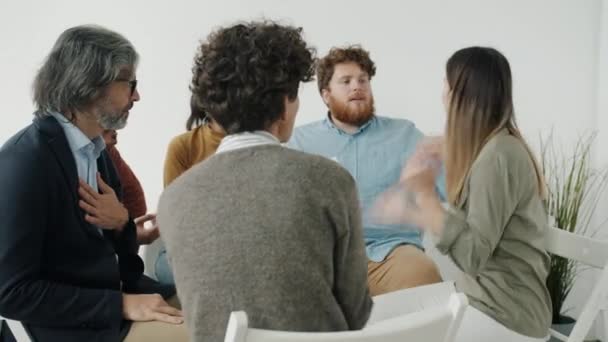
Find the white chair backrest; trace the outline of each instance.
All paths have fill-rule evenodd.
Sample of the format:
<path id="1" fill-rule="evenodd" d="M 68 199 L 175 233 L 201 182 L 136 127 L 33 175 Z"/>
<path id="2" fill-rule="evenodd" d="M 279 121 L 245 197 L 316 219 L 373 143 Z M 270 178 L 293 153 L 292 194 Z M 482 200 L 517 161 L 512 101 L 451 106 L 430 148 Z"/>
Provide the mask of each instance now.
<path id="1" fill-rule="evenodd" d="M 465 294 L 455 293 L 450 298 L 449 302 L 443 305 L 397 317 L 379 322 L 362 330 L 354 331 L 330 332 L 292 332 L 278 331 L 249 328 L 246 313 L 241 311 L 231 313 L 224 342 L 335 342 L 339 341 L 350 342 L 364 342 L 377 341 L 390 342 L 413 341 L 438 342 L 451 342 L 455 332 L 459 326 L 468 302 Z"/>
<path id="2" fill-rule="evenodd" d="M 545 247 L 548 252 L 562 257 L 580 262 L 593 267 L 603 269 L 601 274 L 585 304 L 581 313 L 572 331 L 569 336 L 565 336 L 553 330 L 550 331 L 551 335 L 563 341 L 572 342 L 583 342 L 600 310 L 604 309 L 607 302 L 608 290 L 608 241 L 594 240 L 590 238 L 572 233 L 556 228 L 550 227 L 547 232 L 545 239 Z"/>
<path id="3" fill-rule="evenodd" d="M 575 234 L 561 229 L 550 227 L 547 231 L 545 239 L 545 247 L 548 252 L 554 254 L 570 259 L 575 260 L 596 268 L 603 268 L 608 261 L 608 241 L 595 240 L 584 236 Z"/>
<path id="4" fill-rule="evenodd" d="M 22 324 L 18 321 L 16 321 L 4 318 L 0 315 L 0 322 L 4 320 L 7 324 L 17 342 L 32 342 L 32 340 L 29 335 L 24 328 Z"/>
<path id="5" fill-rule="evenodd" d="M 368 327 L 384 320 L 410 313 L 421 311 L 426 308 L 442 306 L 449 302 L 451 295 L 455 292 L 453 282 L 442 282 L 433 284 L 420 286 L 395 291 L 375 296 L 372 298 L 374 303 L 370 316 L 366 324 Z"/>

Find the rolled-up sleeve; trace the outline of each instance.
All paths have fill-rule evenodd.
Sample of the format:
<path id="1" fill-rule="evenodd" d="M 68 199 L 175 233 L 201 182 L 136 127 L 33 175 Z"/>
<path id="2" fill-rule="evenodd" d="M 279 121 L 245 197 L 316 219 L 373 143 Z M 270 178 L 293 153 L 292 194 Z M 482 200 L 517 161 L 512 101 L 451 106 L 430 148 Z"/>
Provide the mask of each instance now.
<path id="1" fill-rule="evenodd" d="M 518 203 L 518 185 L 515 171 L 517 167 L 512 162 L 507 164 L 508 156 L 499 154 L 486 154 L 474 164 L 468 182 L 468 188 L 465 192 L 464 204 L 462 209 L 451 207 L 447 208 L 442 233 L 436 237 L 436 246 L 441 253 L 449 255 L 458 267 L 463 271 L 471 275 L 475 275 L 484 267 L 500 240 L 505 227 L 512 216 Z"/>

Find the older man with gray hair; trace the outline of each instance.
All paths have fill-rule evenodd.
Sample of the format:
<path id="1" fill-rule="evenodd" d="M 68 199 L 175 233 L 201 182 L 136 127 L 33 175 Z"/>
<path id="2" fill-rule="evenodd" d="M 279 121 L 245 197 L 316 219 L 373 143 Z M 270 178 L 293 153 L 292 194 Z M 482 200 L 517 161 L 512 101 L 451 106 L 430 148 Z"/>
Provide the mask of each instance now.
<path id="1" fill-rule="evenodd" d="M 133 104 L 140 99 L 137 88 L 136 71 L 138 56 L 132 44 L 118 33 L 96 26 L 79 26 L 68 29 L 61 34 L 34 80 L 34 101 L 37 106 L 34 122 L 10 138 L 0 150 L 0 283 L 0 315 L 20 321 L 35 341 L 187 341 L 181 311 L 168 303 L 175 301 L 175 289 L 163 286 L 143 275 L 143 263 L 137 254 L 136 225 L 120 201 L 120 181 L 105 149 L 102 133 L 105 129 L 119 129 L 124 127 Z"/>

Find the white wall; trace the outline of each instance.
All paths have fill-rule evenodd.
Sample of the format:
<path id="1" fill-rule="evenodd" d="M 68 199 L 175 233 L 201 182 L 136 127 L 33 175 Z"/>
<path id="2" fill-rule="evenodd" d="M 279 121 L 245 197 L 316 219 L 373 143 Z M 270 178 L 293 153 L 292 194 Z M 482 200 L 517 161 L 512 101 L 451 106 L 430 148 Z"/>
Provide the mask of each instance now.
<path id="1" fill-rule="evenodd" d="M 193 56 L 198 43 L 213 27 L 231 23 L 235 20 L 265 17 L 303 26 L 306 37 L 323 55 L 331 46 L 359 42 L 370 51 L 378 66 L 378 74 L 372 83 L 379 114 L 411 119 L 427 133 L 440 131 L 444 122 L 440 99 L 445 60 L 457 49 L 473 44 L 490 45 L 502 51 L 512 63 L 515 103 L 520 125 L 533 146 L 538 145 L 538 134 L 553 129 L 565 144 L 591 129 L 599 128 L 601 145 L 608 146 L 608 57 L 607 10 L 600 0 L 466 0 L 454 1 L 422 0 L 346 1 L 234 0 L 212 1 L 191 0 L 154 2 L 141 0 L 69 1 L 1 0 L 0 8 L 0 99 L 3 114 L 0 129 L 0 144 L 31 120 L 30 86 L 35 72 L 57 37 L 65 29 L 76 24 L 97 23 L 120 32 L 134 43 L 141 56 L 138 78 L 142 99 L 132 110 L 128 127 L 119 134 L 119 149 L 139 177 L 145 189 L 149 208 L 154 209 L 162 188 L 162 165 L 167 144 L 171 137 L 183 131 L 188 111 L 188 87 Z M 300 112 L 297 123 L 301 124 L 322 118 L 325 110 L 313 83 L 302 88 Z M 598 161 L 608 162 L 608 153 L 599 148 Z M 601 16 L 605 25 L 600 32 Z"/>
<path id="2" fill-rule="evenodd" d="M 597 139 L 597 143 L 595 151 L 595 159 L 597 167 L 608 167 L 608 1 L 604 1 L 601 12 L 602 14 L 601 26 L 598 49 L 599 48 L 597 64 L 598 65 L 597 80 L 597 121 L 595 126 L 598 131 Z M 608 192 L 599 205 L 596 223 L 601 224 L 608 216 Z M 608 229 L 602 236 L 608 238 Z"/>
<path id="3" fill-rule="evenodd" d="M 599 42 L 597 84 L 597 118 L 596 127 L 598 131 L 595 153 L 596 167 L 608 167 L 608 58 L 608 1 L 603 1 L 601 13 L 602 15 Z M 598 205 L 597 212 L 595 216 L 595 226 L 602 227 L 598 238 L 608 239 L 608 228 L 606 221 L 608 218 L 608 192 L 605 192 Z M 577 287 L 572 299 L 575 303 L 577 298 L 586 298 L 586 294 L 590 292 L 590 285 L 599 278 L 599 272 L 593 272 L 592 275 L 587 275 L 587 278 L 577 283 Z M 603 311 L 596 327 L 596 336 L 600 337 L 604 341 L 608 339 L 608 312 Z"/>
<path id="4" fill-rule="evenodd" d="M 183 130 L 188 111 L 188 85 L 192 60 L 197 43 L 214 27 L 242 19 L 265 17 L 282 19 L 303 27 L 308 40 L 323 54 L 332 46 L 348 43 L 361 43 L 370 50 L 378 66 L 378 73 L 373 83 L 378 112 L 383 115 L 408 118 L 414 121 L 426 132 L 438 132 L 443 126 L 443 115 L 439 101 L 445 60 L 457 49 L 472 44 L 492 45 L 500 49 L 511 60 L 515 85 L 515 98 L 520 124 L 534 146 L 539 131 L 553 127 L 566 140 L 594 126 L 596 102 L 596 58 L 600 0 L 529 1 L 525 0 L 503 1 L 377 1 L 371 6 L 369 1 L 288 1 L 284 0 L 232 1 L 210 1 L 190 0 L 153 3 L 144 0 L 91 2 L 60 0 L 49 2 L 27 0 L 19 1 L 3 0 L 0 4 L 0 94 L 4 117 L 0 130 L 0 143 L 31 120 L 30 84 L 36 70 L 60 33 L 69 26 L 85 23 L 97 23 L 121 32 L 133 42 L 142 56 L 138 76 L 142 99 L 133 109 L 128 127 L 120 133 L 119 149 L 137 173 L 145 188 L 149 207 L 154 209 L 162 187 L 162 165 L 168 140 Z M 301 93 L 301 107 L 298 124 L 322 118 L 325 109 L 313 84 L 308 84 Z"/>

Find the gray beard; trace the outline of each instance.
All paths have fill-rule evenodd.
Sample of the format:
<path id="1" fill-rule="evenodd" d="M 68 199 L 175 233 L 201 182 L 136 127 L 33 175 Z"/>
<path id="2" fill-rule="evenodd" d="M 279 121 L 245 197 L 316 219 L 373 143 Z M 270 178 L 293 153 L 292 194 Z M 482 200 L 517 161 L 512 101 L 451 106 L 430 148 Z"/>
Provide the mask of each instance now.
<path id="1" fill-rule="evenodd" d="M 98 122 L 102 127 L 103 129 L 108 130 L 117 130 L 122 129 L 126 126 L 127 122 L 127 116 L 117 115 L 116 116 L 106 112 L 102 112 L 98 117 Z"/>

